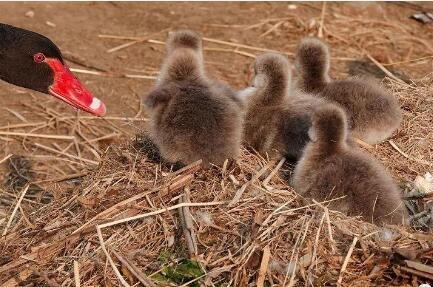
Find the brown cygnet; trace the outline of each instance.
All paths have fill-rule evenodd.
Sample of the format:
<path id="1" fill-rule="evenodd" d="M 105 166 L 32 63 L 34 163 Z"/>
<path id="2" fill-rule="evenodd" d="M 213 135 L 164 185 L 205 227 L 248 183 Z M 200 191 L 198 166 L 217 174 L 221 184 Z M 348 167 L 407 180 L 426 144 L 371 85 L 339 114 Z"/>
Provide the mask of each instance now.
<path id="1" fill-rule="evenodd" d="M 361 216 L 363 220 L 377 224 L 387 223 L 392 224 L 403 224 L 408 216 L 398 188 L 389 174 L 382 165 L 373 158 L 359 149 L 348 145 L 346 140 L 348 131 L 345 114 L 342 109 L 334 105 L 324 105 L 313 114 L 312 121 L 312 127 L 309 133 L 311 140 L 307 145 L 302 156 L 295 169 L 292 180 L 295 190 L 304 197 L 312 198 L 318 201 L 342 198 L 329 203 L 329 207 L 352 216 Z"/>
<path id="2" fill-rule="evenodd" d="M 392 135 L 392 134 L 400 125 L 402 118 L 402 113 L 396 98 L 391 95 L 382 87 L 372 79 L 362 78 L 351 78 L 342 80 L 332 81 L 328 75 L 330 64 L 330 59 L 328 46 L 319 39 L 312 37 L 307 37 L 302 40 L 298 47 L 295 61 L 296 71 L 298 75 L 296 82 L 296 86 L 302 91 L 314 94 L 337 103 L 346 112 L 349 126 L 352 136 L 370 144 L 375 144 L 383 141 Z"/>
<path id="3" fill-rule="evenodd" d="M 311 125 L 311 114 L 315 107 L 324 103 L 325 101 L 313 96 L 296 91 L 290 91 L 290 65 L 288 59 L 282 55 L 274 53 L 266 53 L 257 57 L 254 66 L 255 75 L 252 86 L 238 93 L 238 96 L 244 100 L 246 104 L 246 113 L 244 133 L 244 140 L 256 150 L 261 153 L 267 153 L 272 157 L 279 154 L 295 160 L 301 156 L 301 152 L 309 139 L 308 135 L 308 131 Z"/>
<path id="4" fill-rule="evenodd" d="M 228 158 L 235 158 L 239 155 L 242 134 L 243 114 L 243 104 L 236 96 L 235 92 L 226 84 L 209 78 L 205 73 L 202 51 L 202 41 L 199 35 L 189 30 L 170 33 L 167 43 L 167 56 L 163 63 L 162 68 L 155 87 L 144 99 L 144 103 L 150 114 L 150 136 L 159 149 L 162 157 L 169 162 L 177 162 L 188 164 L 200 159 L 206 164 L 212 163 L 220 165 Z"/>

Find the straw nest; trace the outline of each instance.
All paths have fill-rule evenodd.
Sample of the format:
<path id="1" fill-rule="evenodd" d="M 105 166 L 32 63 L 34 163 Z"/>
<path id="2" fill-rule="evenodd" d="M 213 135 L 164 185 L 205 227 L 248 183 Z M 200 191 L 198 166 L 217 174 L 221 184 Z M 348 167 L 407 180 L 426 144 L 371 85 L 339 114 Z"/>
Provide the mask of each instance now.
<path id="1" fill-rule="evenodd" d="M 414 212 L 428 218 L 416 229 L 391 226 L 382 228 L 346 216 L 326 208 L 326 202 L 319 203 L 300 198 L 287 182 L 292 168 L 283 161 L 273 162 L 245 149 L 237 161 L 227 161 L 224 166 L 202 169 L 199 161 L 174 172 L 170 166 L 157 163 L 153 148 L 144 137 L 138 137 L 135 141 L 109 145 L 96 168 L 83 174 L 75 174 L 61 178 L 45 186 L 42 195 L 28 198 L 28 189 L 42 189 L 21 181 L 4 196 L 14 194 L 18 200 L 8 200 L 9 208 L 1 224 L 3 235 L 0 239 L 0 282 L 5 286 L 47 286 L 161 286 L 304 286 L 308 284 L 315 286 L 339 285 L 344 286 L 407 286 L 433 280 L 433 234 L 426 232 L 431 221 L 431 193 L 409 198 L 408 205 L 415 205 Z M 387 79 L 386 83 L 400 99 L 404 110 L 404 120 L 401 130 L 387 143 L 365 148 L 381 160 L 406 187 L 407 192 L 414 192 L 414 185 L 406 183 L 431 168 L 433 137 L 431 133 L 433 78 L 429 77 L 411 85 Z M 21 169 L 29 169 L 28 165 L 19 158 Z M 6 181 L 10 186 L 13 178 L 11 172 Z M 31 178 L 31 172 L 21 173 Z"/>

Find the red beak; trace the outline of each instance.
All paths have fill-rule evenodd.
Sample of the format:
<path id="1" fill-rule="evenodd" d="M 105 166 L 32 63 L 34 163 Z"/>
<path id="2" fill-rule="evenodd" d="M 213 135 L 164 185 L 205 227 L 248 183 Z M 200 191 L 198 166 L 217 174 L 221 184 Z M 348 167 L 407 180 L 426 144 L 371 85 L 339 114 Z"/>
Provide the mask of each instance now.
<path id="1" fill-rule="evenodd" d="M 87 90 L 83 84 L 77 79 L 67 66 L 63 64 L 57 59 L 47 58 L 45 61 L 52 69 L 54 73 L 54 83 L 49 88 L 49 93 L 72 106 L 97 116 L 104 116 L 106 112 L 105 104 L 97 98 L 93 96 L 91 92 Z"/>

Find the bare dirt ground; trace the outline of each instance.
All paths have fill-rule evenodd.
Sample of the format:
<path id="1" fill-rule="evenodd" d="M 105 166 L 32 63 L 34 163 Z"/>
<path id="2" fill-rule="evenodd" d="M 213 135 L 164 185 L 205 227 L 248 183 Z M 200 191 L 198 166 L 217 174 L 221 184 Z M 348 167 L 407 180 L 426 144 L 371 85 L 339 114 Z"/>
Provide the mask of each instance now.
<path id="1" fill-rule="evenodd" d="M 79 175 L 96 166 L 107 145 L 113 140 L 130 138 L 146 127 L 146 116 L 140 107 L 140 99 L 152 86 L 165 52 L 164 42 L 168 31 L 187 27 L 200 32 L 205 38 L 205 64 L 210 74 L 229 83 L 236 89 L 244 88 L 249 83 L 254 56 L 265 50 L 280 51 L 292 59 L 298 40 L 305 36 L 322 34 L 331 47 L 331 75 L 335 78 L 347 77 L 355 60 L 374 59 L 379 65 L 372 64 L 374 72 L 389 71 L 398 78 L 418 83 L 433 71 L 433 26 L 423 25 L 408 17 L 419 10 L 433 11 L 433 3 L 374 2 L 368 3 L 291 3 L 258 3 L 252 2 L 230 3 L 174 3 L 100 2 L 62 3 L 0 2 L 0 22 L 36 31 L 52 39 L 62 50 L 70 67 L 81 70 L 75 74 L 106 104 L 108 120 L 92 119 L 48 96 L 0 83 L 0 143 L 0 160 L 13 153 L 30 157 L 38 184 L 51 184 L 54 179 Z M 398 148 L 387 142 L 368 149 L 392 171 L 394 177 L 403 184 L 428 171 L 432 171 L 433 153 L 431 80 L 426 82 L 425 93 L 417 99 L 412 88 L 393 88 L 405 112 L 405 123 L 392 139 Z M 80 143 L 70 143 L 62 139 L 31 138 L 10 132 L 75 136 L 80 138 Z M 0 223 L 4 224 L 14 205 L 15 197 L 11 197 L 4 208 L 0 205 Z M 15 256 L 8 254 L 0 258 L 0 263 L 10 262 Z M 0 180 L 6 181 L 6 167 L 2 163 Z M 12 223 L 10 232 L 18 232 Z M 28 11 L 33 11 L 34 15 L 30 18 Z M 21 253 L 29 252 L 26 246 Z M 119 47 L 127 42 L 129 46 Z M 124 75 L 134 75 L 130 79 Z"/>

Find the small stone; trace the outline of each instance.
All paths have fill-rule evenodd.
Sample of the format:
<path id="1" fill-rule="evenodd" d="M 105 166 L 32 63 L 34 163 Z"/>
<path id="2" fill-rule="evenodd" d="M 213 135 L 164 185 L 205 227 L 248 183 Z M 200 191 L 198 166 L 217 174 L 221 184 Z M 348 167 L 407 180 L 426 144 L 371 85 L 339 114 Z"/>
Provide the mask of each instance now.
<path id="1" fill-rule="evenodd" d="M 297 5 L 293 4 L 289 4 L 288 7 L 289 10 L 296 10 L 297 9 Z"/>
<path id="2" fill-rule="evenodd" d="M 54 22 L 46 21 L 46 25 L 47 25 L 51 27 L 56 27 L 56 24 L 52 23 Z"/>
<path id="3" fill-rule="evenodd" d="M 34 11 L 31 10 L 27 12 L 26 11 L 25 16 L 29 18 L 33 18 L 35 14 Z"/>

